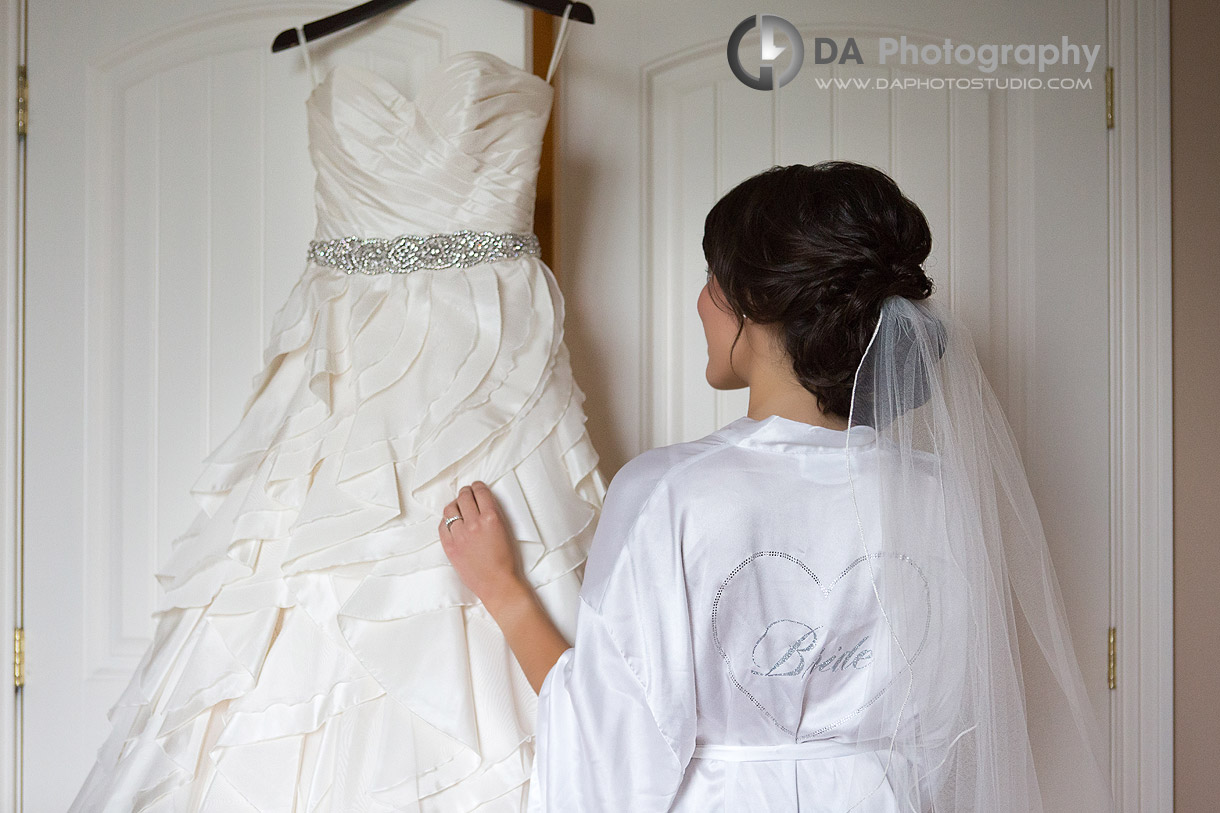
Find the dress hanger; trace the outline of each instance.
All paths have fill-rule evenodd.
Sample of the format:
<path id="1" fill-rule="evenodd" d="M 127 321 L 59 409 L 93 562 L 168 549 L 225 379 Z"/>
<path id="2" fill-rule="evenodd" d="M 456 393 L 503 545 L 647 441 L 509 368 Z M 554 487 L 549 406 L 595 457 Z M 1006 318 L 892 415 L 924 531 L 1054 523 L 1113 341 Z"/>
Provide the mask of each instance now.
<path id="1" fill-rule="evenodd" d="M 305 42 L 310 42 L 351 26 L 402 5 L 411 0 L 369 0 L 369 1 L 329 16 L 308 23 L 300 27 L 286 29 L 278 34 L 273 41 L 272 52 L 278 52 L 302 44 L 298 31 L 304 35 Z M 567 15 L 570 19 L 591 24 L 595 23 L 592 9 L 585 2 L 569 2 L 565 0 L 515 0 L 527 6 L 557 16 Z"/>

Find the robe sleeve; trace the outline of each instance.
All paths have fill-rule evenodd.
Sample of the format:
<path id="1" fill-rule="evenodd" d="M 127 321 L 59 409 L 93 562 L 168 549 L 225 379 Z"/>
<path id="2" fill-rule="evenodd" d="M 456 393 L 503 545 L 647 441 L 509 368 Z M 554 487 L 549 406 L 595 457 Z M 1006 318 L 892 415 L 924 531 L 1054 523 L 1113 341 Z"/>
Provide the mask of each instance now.
<path id="1" fill-rule="evenodd" d="M 669 490 L 655 465 L 641 456 L 624 466 L 609 487 L 591 547 L 578 610 L 575 641 L 548 674 L 539 694 L 535 757 L 528 804 L 529 813 L 645 813 L 668 810 L 680 784 L 695 744 L 694 666 L 677 516 Z"/>

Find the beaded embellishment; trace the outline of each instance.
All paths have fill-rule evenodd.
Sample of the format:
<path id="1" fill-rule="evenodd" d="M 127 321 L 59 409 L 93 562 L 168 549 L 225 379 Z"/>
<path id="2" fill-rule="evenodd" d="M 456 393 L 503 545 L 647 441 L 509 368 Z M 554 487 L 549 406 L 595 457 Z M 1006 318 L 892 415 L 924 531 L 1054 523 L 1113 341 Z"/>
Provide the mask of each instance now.
<path id="1" fill-rule="evenodd" d="M 801 560 L 783 551 L 759 551 L 749 556 L 730 571 L 716 593 L 711 610 L 711 631 L 714 644 L 725 663 L 728 679 L 768 720 L 798 743 L 814 740 L 860 715 L 881 698 L 920 655 L 930 635 L 932 619 L 931 583 L 922 569 L 906 553 L 878 552 L 855 558 L 827 585 Z M 766 583 L 755 568 L 771 563 L 784 578 L 802 571 L 813 585 L 807 596 L 796 595 L 794 608 L 815 612 L 819 595 L 824 600 L 853 586 L 849 583 L 840 586 L 859 565 L 871 561 L 869 568 L 894 560 L 911 567 L 920 581 L 908 586 L 921 592 L 926 613 L 918 642 L 912 641 L 907 664 L 862 702 L 835 720 L 806 723 L 812 731 L 800 732 L 800 723 L 785 725 L 775 707 L 779 701 L 788 699 L 787 688 L 771 693 L 772 687 L 759 681 L 791 679 L 798 682 L 813 674 L 852 674 L 871 668 L 873 656 L 872 644 L 854 637 L 835 651 L 813 652 L 827 640 L 828 629 L 783 616 L 767 623 L 761 634 L 741 634 L 739 625 L 744 617 L 733 605 L 720 612 L 730 589 L 745 590 L 727 596 L 729 606 L 743 601 L 758 607 L 759 586 Z M 750 568 L 756 571 L 736 583 L 735 577 Z M 855 648 L 843 651 L 854 642 Z"/>
<path id="2" fill-rule="evenodd" d="M 535 234 L 462 231 L 427 235 L 405 235 L 393 238 L 366 238 L 351 236 L 328 240 L 310 242 L 307 260 L 352 274 L 407 273 L 419 270 L 431 270 L 457 267 L 464 268 L 483 263 L 529 255 L 536 256 L 540 254 L 539 242 Z"/>

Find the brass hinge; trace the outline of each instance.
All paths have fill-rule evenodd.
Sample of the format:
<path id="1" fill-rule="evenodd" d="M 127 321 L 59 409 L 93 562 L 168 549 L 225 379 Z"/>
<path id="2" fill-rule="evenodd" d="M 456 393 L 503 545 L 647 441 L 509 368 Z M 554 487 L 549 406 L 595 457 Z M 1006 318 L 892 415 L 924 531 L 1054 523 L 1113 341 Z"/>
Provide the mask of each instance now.
<path id="1" fill-rule="evenodd" d="M 1108 631 L 1108 688 L 1112 690 L 1116 689 L 1117 683 L 1116 677 L 1117 665 L 1116 627 L 1110 627 Z"/>
<path id="2" fill-rule="evenodd" d="M 17 134 L 19 138 L 23 138 L 27 135 L 28 119 L 28 83 L 27 70 L 25 66 L 18 66 L 17 71 Z"/>
<path id="3" fill-rule="evenodd" d="M 23 628 L 18 627 L 14 629 L 14 665 L 13 670 L 14 686 L 19 689 L 24 686 L 25 680 L 25 637 Z"/>
<path id="4" fill-rule="evenodd" d="M 1113 67 L 1107 67 L 1105 77 L 1106 129 L 1113 129 L 1115 125 L 1115 118 L 1114 95 L 1115 91 L 1114 72 Z"/>

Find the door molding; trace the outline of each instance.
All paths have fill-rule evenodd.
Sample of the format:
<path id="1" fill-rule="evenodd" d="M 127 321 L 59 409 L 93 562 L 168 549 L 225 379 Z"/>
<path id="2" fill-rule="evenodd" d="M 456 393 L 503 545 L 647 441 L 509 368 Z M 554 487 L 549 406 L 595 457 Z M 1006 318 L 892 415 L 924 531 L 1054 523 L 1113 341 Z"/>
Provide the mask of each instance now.
<path id="1" fill-rule="evenodd" d="M 0 177 L 4 185 L 0 197 L 0 375 L 4 381 L 0 389 L 0 425 L 0 565 L 0 626 L 3 651 L 8 652 L 0 675 L 12 688 L 13 662 L 12 632 L 18 624 L 20 571 L 18 565 L 21 529 L 20 446 L 22 436 L 19 412 L 23 350 L 21 342 L 24 289 L 18 257 L 19 243 L 18 214 L 20 182 L 16 128 L 16 67 L 21 61 L 25 0 L 5 0 L 0 6 L 0 66 L 0 111 Z M 0 806 L 20 812 L 19 759 L 20 695 L 10 688 L 1 694 L 5 699 L 0 705 Z"/>
<path id="2" fill-rule="evenodd" d="M 1110 198 L 1110 364 L 1112 620 L 1117 630 L 1117 683 L 1111 699 L 1112 780 L 1121 810 L 1173 810 L 1173 573 L 1172 362 L 1171 306 L 1169 0 L 1112 0 L 1108 4 L 1108 51 L 1115 76 L 1115 126 L 1109 138 Z"/>

